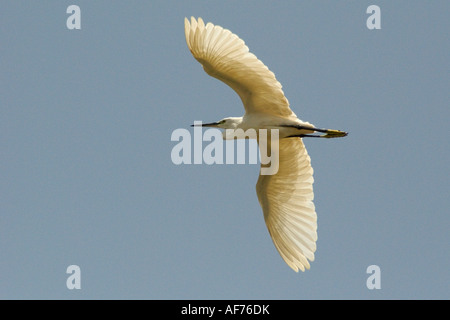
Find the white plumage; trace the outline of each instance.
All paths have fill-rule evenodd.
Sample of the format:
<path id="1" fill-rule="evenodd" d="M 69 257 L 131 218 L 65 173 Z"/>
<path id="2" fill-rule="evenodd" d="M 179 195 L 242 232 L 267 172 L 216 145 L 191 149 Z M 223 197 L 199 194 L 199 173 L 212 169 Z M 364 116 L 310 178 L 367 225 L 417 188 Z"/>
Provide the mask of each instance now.
<path id="1" fill-rule="evenodd" d="M 264 218 L 269 232 L 274 244 L 284 261 L 295 271 L 309 269 L 309 261 L 313 261 L 317 238 L 317 218 L 313 201 L 313 171 L 310 160 L 301 138 L 310 136 L 330 138 L 346 136 L 343 131 L 316 128 L 309 123 L 299 120 L 291 109 L 280 84 L 273 73 L 252 53 L 240 38 L 228 30 L 210 23 L 205 24 L 201 18 L 191 20 L 185 19 L 185 34 L 188 47 L 195 59 L 200 62 L 207 74 L 224 82 L 237 92 L 243 103 L 246 114 L 242 117 L 226 118 L 215 123 L 203 124 L 205 126 L 227 129 L 279 129 L 278 153 L 279 163 L 278 172 L 273 175 L 260 175 L 256 187 L 257 195 L 264 214 Z M 327 133 L 324 135 L 309 135 L 315 132 Z"/>

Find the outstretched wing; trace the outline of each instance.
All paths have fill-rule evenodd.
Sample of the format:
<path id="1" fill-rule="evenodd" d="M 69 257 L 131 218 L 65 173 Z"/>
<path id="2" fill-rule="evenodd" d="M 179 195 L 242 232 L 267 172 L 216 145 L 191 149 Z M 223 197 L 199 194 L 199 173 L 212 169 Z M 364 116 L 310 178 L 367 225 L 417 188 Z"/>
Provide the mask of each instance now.
<path id="1" fill-rule="evenodd" d="M 274 244 L 284 261 L 295 271 L 309 269 L 309 261 L 313 261 L 316 248 L 317 232 L 317 218 L 313 201 L 313 170 L 310 163 L 310 159 L 302 140 L 298 138 L 279 139 L 279 165 L 278 172 L 273 175 L 260 175 L 256 187 L 258 198 L 263 211 L 266 224 Z"/>
<path id="2" fill-rule="evenodd" d="M 205 24 L 200 17 L 197 22 L 192 16 L 190 24 L 187 18 L 185 18 L 185 33 L 187 45 L 193 55 L 202 65 L 207 74 L 224 82 L 237 92 L 243 102 L 246 113 L 266 113 L 276 116 L 285 117 L 296 116 L 289 107 L 288 99 L 284 96 L 281 85 L 276 79 L 274 73 L 269 70 L 254 54 L 250 53 L 248 48 L 240 38 L 228 30 L 210 23 Z"/>

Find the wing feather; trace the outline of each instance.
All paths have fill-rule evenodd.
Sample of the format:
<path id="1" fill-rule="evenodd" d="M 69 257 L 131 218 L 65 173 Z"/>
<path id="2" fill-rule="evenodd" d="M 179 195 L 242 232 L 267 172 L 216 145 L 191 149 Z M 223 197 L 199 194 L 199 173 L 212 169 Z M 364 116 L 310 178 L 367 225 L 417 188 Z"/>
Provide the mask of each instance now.
<path id="1" fill-rule="evenodd" d="M 201 63 L 206 73 L 224 82 L 237 92 L 243 102 L 246 113 L 265 113 L 282 117 L 295 117 L 295 115 L 289 107 L 289 103 L 282 90 L 282 87 L 275 77 L 274 73 L 269 70 L 254 54 L 250 53 L 244 41 L 230 31 L 219 26 L 216 26 L 211 23 L 207 23 L 206 26 L 201 18 L 196 19 L 192 17 L 190 22 L 185 17 L 185 34 L 187 44 L 194 58 Z"/>
<path id="2" fill-rule="evenodd" d="M 273 175 L 260 175 L 256 187 L 258 198 L 262 208 L 266 224 L 275 246 L 283 259 L 294 271 L 309 269 L 309 261 L 313 261 L 317 238 L 317 218 L 313 201 L 313 170 L 310 163 L 310 158 L 301 138 L 288 138 L 279 140 L 279 171 Z"/>

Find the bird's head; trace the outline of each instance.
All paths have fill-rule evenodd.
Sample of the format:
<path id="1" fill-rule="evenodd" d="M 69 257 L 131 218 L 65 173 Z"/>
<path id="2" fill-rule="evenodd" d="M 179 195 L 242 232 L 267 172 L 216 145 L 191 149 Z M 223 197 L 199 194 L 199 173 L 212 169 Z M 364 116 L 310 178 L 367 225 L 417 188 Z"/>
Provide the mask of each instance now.
<path id="1" fill-rule="evenodd" d="M 209 127 L 225 129 L 236 129 L 238 126 L 242 121 L 242 117 L 230 117 L 211 123 L 196 123 L 190 126 L 196 126 Z"/>

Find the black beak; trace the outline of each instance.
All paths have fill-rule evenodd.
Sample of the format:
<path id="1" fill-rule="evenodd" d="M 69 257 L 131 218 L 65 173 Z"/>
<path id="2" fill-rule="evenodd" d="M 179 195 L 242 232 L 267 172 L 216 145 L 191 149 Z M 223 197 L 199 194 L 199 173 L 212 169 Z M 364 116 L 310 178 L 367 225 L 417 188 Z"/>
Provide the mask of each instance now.
<path id="1" fill-rule="evenodd" d="M 194 124 L 190 126 L 192 127 L 216 127 L 220 124 L 217 122 L 212 122 L 214 123 L 198 124 Z"/>

